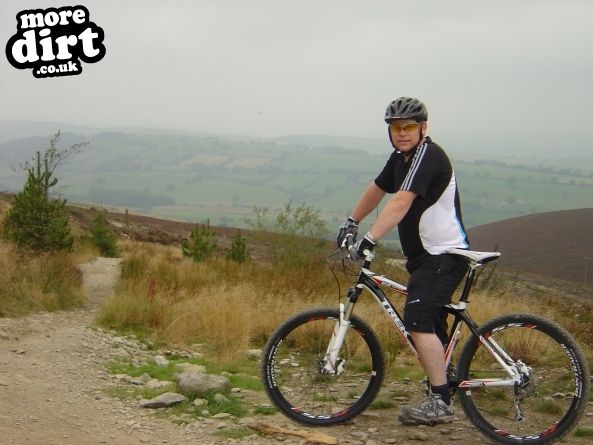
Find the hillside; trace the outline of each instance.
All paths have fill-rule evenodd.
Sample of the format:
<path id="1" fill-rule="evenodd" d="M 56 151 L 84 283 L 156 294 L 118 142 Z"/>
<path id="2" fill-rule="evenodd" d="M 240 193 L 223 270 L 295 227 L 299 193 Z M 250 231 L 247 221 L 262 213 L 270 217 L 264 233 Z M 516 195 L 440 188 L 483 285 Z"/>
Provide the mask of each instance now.
<path id="1" fill-rule="evenodd" d="M 571 281 L 578 286 L 585 284 L 593 286 L 593 208 L 580 209 L 533 214 L 482 225 L 468 229 L 472 249 L 484 251 L 496 250 L 504 253 L 497 263 L 504 272 L 535 275 L 545 279 Z M 109 219 L 120 237 L 162 244 L 179 244 L 194 227 L 194 223 L 160 218 L 130 213 L 127 218 L 122 212 L 109 212 Z M 77 206 L 70 206 L 72 219 L 80 227 L 87 230 L 95 212 L 88 208 Z M 211 229 L 216 233 L 220 249 L 228 248 L 231 238 L 237 233 L 237 229 L 213 225 Z M 0 213 L 9 206 L 10 195 L 0 192 Z M 250 243 L 251 231 L 243 228 L 241 232 Z"/>
<path id="2" fill-rule="evenodd" d="M 475 250 L 497 250 L 504 253 L 498 261 L 505 270 L 533 274 L 570 281 L 580 284 L 593 284 L 593 208 L 578 209 L 533 214 L 482 225 L 469 229 L 471 248 Z"/>
<path id="3" fill-rule="evenodd" d="M 82 141 L 90 142 L 82 151 L 60 166 L 60 193 L 71 202 L 94 203 L 128 209 L 132 212 L 190 221 L 210 221 L 218 226 L 245 227 L 245 218 L 251 216 L 255 206 L 281 210 L 287 202 L 304 203 L 320 210 L 322 218 L 332 227 L 339 225 L 369 182 L 383 166 L 392 148 L 386 140 L 297 135 L 274 138 L 241 137 L 236 135 L 213 135 L 158 129 L 99 129 L 76 127 L 60 123 L 0 122 L 0 191 L 16 191 L 22 187 L 24 176 L 18 165 L 32 157 L 35 150 L 47 148 L 51 127 L 64 129 L 58 148 L 64 148 Z M 458 179 L 466 228 L 529 214 L 589 207 L 593 193 L 593 156 L 583 157 L 568 153 L 559 163 L 557 159 L 510 158 L 482 150 L 468 155 L 455 151 L 463 140 L 447 145 Z"/>
<path id="4" fill-rule="evenodd" d="M 593 208 L 534 214 L 479 226 L 469 229 L 472 250 L 496 250 L 502 252 L 498 267 L 508 273 L 515 273 L 535 275 L 532 279 L 550 284 L 556 280 L 571 281 L 579 286 L 584 284 L 593 285 Z M 144 241 L 166 244 L 178 244 L 190 232 L 194 225 L 190 223 L 130 214 L 128 218 L 128 224 L 124 225 L 124 215 L 120 213 L 111 213 L 110 221 L 118 227 L 117 231 L 122 236 Z M 223 249 L 229 246 L 231 237 L 236 233 L 236 229 L 212 226 L 212 230 L 217 234 L 219 245 Z M 73 216 L 82 222 L 91 220 L 88 210 L 73 207 Z M 241 229 L 248 242 L 252 239 L 250 230 Z M 587 278 L 585 282 L 585 266 L 587 266 Z"/>

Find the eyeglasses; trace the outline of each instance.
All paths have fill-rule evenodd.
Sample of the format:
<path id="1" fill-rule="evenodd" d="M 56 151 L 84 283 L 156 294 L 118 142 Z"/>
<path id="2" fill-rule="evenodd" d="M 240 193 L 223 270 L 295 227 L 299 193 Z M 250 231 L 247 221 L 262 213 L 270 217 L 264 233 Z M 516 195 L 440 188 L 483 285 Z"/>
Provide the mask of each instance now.
<path id="1" fill-rule="evenodd" d="M 403 124 L 393 123 L 389 123 L 389 128 L 391 132 L 398 133 L 402 131 L 402 130 L 408 133 L 411 133 L 420 127 L 420 123 L 409 123 Z"/>

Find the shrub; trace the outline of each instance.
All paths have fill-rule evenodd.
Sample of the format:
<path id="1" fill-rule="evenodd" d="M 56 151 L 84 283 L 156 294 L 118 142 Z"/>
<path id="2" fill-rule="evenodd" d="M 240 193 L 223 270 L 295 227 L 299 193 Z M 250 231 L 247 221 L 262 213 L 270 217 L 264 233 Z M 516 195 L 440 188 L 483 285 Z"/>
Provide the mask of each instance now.
<path id="1" fill-rule="evenodd" d="M 13 241 L 17 246 L 39 252 L 43 251 L 72 250 L 73 238 L 68 222 L 69 216 L 65 207 L 66 201 L 61 199 L 50 199 L 50 190 L 57 185 L 58 180 L 54 175 L 56 168 L 69 156 L 79 150 L 84 144 L 76 144 L 65 150 L 59 151 L 55 148 L 60 136 L 59 130 L 50 141 L 50 145 L 43 154 L 37 151 L 32 162 L 25 163 L 23 168 L 27 173 L 27 179 L 23 189 L 15 196 L 13 205 L 6 216 L 3 225 L 3 236 Z"/>
<path id="2" fill-rule="evenodd" d="M 238 263 L 242 263 L 246 261 L 247 257 L 246 240 L 241 234 L 239 229 L 237 233 L 233 238 L 230 249 L 227 254 L 227 258 Z"/>
<path id="3" fill-rule="evenodd" d="M 285 269 L 292 269 L 305 266 L 316 266 L 326 254 L 326 244 L 324 240 L 327 233 L 325 223 L 319 215 L 319 211 L 303 203 L 295 207 L 290 200 L 275 218 L 270 218 L 268 208 L 254 208 L 254 219 L 248 219 L 247 223 L 253 228 L 255 238 L 262 244 L 268 247 L 273 262 L 279 267 Z"/>
<path id="4" fill-rule="evenodd" d="M 93 220 L 90 230 L 90 237 L 92 244 L 99 249 L 102 256 L 109 257 L 117 257 L 118 253 L 116 243 L 117 237 L 109 225 L 107 217 L 107 212 L 104 210 L 100 210 Z"/>
<path id="5" fill-rule="evenodd" d="M 184 256 L 192 258 L 196 262 L 200 262 L 212 256 L 215 251 L 217 246 L 214 232 L 210 230 L 209 221 L 207 221 L 206 225 L 197 224 L 190 234 L 189 240 L 182 240 L 182 252 Z"/>

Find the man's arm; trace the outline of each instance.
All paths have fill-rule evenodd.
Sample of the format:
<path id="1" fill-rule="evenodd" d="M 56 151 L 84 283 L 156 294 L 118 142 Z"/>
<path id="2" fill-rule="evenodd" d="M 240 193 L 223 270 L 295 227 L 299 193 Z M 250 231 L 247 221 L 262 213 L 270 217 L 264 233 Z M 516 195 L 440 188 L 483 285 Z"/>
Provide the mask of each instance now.
<path id="1" fill-rule="evenodd" d="M 401 221 L 408 211 L 417 194 L 413 192 L 400 190 L 393 195 L 393 196 L 388 202 L 384 209 L 382 210 L 370 231 L 370 233 L 375 242 L 384 236 L 390 231 Z"/>
<path id="2" fill-rule="evenodd" d="M 379 205 L 386 193 L 386 192 L 379 188 L 373 180 L 368 186 L 359 200 L 354 209 L 351 216 L 357 221 L 361 221 Z"/>

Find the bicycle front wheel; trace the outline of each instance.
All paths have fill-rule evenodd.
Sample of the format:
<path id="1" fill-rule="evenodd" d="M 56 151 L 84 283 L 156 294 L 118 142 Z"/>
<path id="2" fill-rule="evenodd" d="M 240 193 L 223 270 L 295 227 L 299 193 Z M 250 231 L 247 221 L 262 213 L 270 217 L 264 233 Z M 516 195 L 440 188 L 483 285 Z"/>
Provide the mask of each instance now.
<path id="1" fill-rule="evenodd" d="M 537 316 L 526 314 L 515 314 L 499 317 L 479 328 L 481 337 L 495 341 L 515 363 L 522 362 L 527 377 L 519 386 L 487 386 L 494 381 L 508 379 L 509 375 L 476 336 L 470 338 L 462 351 L 458 368 L 460 387 L 458 393 L 463 408 L 470 421 L 482 432 L 499 443 L 510 444 L 547 444 L 557 441 L 575 426 L 587 404 L 590 381 L 588 368 L 582 352 L 570 334 L 557 324 Z M 482 387 L 463 388 L 463 382 L 480 379 L 485 383 Z"/>
<path id="2" fill-rule="evenodd" d="M 339 311 L 332 308 L 320 308 L 302 312 L 294 316 L 279 326 L 269 339 L 263 352 L 262 367 L 262 378 L 266 392 L 273 403 L 283 414 L 301 423 L 318 426 L 340 424 L 359 414 L 372 402 L 380 388 L 384 373 L 384 361 L 382 352 L 376 336 L 368 325 L 355 315 L 350 318 L 351 325 L 348 330 L 338 357 L 341 362 L 338 372 L 328 373 L 324 368 L 324 358 L 335 326 L 339 319 Z"/>

